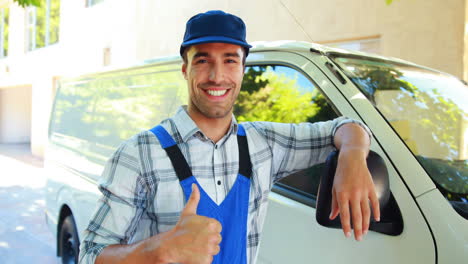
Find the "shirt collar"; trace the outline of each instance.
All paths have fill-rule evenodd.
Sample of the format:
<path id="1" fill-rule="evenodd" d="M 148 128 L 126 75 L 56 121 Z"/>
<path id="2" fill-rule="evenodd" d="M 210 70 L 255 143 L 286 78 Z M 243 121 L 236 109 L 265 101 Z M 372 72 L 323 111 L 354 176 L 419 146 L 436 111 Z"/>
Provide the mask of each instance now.
<path id="1" fill-rule="evenodd" d="M 185 105 L 179 107 L 175 115 L 171 118 L 175 125 L 181 137 L 183 142 L 187 142 L 190 137 L 194 136 L 198 133 L 203 134 L 194 121 L 192 120 L 187 111 L 187 106 Z M 226 135 L 237 134 L 238 124 L 236 118 L 232 114 L 232 119 L 230 127 Z M 225 140 L 220 140 L 223 141 Z"/>

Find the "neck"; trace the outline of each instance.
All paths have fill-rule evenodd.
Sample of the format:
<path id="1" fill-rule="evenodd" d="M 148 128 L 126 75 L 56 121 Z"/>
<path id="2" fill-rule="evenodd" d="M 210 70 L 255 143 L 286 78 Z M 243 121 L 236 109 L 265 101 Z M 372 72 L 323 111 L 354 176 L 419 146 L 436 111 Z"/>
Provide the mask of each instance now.
<path id="1" fill-rule="evenodd" d="M 215 143 L 219 141 L 228 131 L 232 121 L 232 112 L 224 117 L 218 118 L 211 118 L 207 117 L 198 111 L 194 110 L 193 107 L 188 107 L 188 113 L 191 118 L 202 132 Z"/>

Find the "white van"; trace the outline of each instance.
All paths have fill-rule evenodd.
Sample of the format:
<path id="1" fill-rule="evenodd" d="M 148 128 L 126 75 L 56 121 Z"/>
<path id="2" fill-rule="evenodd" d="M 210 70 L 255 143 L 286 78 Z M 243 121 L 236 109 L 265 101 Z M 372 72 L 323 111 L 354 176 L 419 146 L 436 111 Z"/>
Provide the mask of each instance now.
<path id="1" fill-rule="evenodd" d="M 316 197 L 321 165 L 291 175 L 276 184 L 269 198 L 269 206 L 259 250 L 258 263 L 439 263 L 468 263 L 468 89 L 463 82 L 450 75 L 397 59 L 335 49 L 304 42 L 256 43 L 248 55 L 243 86 L 234 111 L 238 121 L 312 122 L 331 119 L 343 115 L 363 121 L 374 132 L 371 149 L 381 156 L 387 166 L 393 203 L 382 208 L 382 222 L 402 228 L 397 232 L 370 231 L 362 242 L 346 239 L 340 230 L 320 226 L 316 220 Z M 57 250 L 64 263 L 76 263 L 80 234 L 87 226 L 99 195 L 97 184 L 105 163 L 120 143 L 142 130 L 147 130 L 173 114 L 179 106 L 188 102 L 188 92 L 181 71 L 181 60 L 178 56 L 149 61 L 137 66 L 82 76 L 61 81 L 52 113 L 49 132 L 49 146 L 46 153 L 45 165 L 49 178 L 47 184 L 47 222 L 57 238 Z"/>

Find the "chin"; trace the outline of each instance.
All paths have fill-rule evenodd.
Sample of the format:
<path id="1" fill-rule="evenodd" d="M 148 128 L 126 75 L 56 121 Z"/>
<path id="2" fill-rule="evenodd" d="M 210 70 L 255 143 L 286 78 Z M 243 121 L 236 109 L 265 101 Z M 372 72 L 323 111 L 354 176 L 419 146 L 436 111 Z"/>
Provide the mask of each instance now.
<path id="1" fill-rule="evenodd" d="M 205 107 L 200 107 L 195 104 L 193 104 L 193 100 L 191 105 L 189 105 L 189 109 L 193 110 L 199 114 L 207 118 L 215 119 L 224 118 L 231 115 L 232 113 L 233 106 L 229 107 L 225 107 L 217 106 L 207 107 L 206 105 L 202 105 Z"/>
<path id="2" fill-rule="evenodd" d="M 224 118 L 230 114 L 229 110 L 228 112 L 220 111 L 216 111 L 214 112 L 208 113 L 204 113 L 205 116 L 209 118 Z"/>
<path id="3" fill-rule="evenodd" d="M 232 107 L 231 109 L 216 109 L 212 110 L 212 109 L 206 111 L 202 111 L 202 114 L 209 118 L 225 118 L 225 117 L 230 115 Z"/>

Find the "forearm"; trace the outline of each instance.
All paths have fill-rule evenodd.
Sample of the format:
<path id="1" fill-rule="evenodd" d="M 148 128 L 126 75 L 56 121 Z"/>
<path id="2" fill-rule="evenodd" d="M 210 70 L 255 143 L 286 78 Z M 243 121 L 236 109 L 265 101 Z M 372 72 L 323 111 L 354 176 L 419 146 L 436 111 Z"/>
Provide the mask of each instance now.
<path id="1" fill-rule="evenodd" d="M 154 236 L 136 243 L 127 245 L 111 245 L 103 249 L 102 251 L 96 259 L 95 264 L 105 264 L 109 263 L 116 264 L 139 263 L 163 264 L 170 262 L 169 252 L 164 247 L 164 243 L 167 238 L 168 233 L 166 232 Z"/>
<path id="2" fill-rule="evenodd" d="M 336 126 L 339 128 L 341 123 L 346 121 L 345 116 L 328 121 L 311 123 L 289 124 L 265 122 L 257 122 L 251 123 L 255 128 L 252 133 L 254 138 L 257 131 L 259 139 L 265 139 L 265 146 L 258 146 L 262 148 L 269 148 L 273 157 L 272 170 L 275 175 L 275 180 L 279 180 L 281 177 L 289 175 L 295 171 L 305 169 L 324 162 L 328 155 L 336 148 L 332 144 Z"/>

